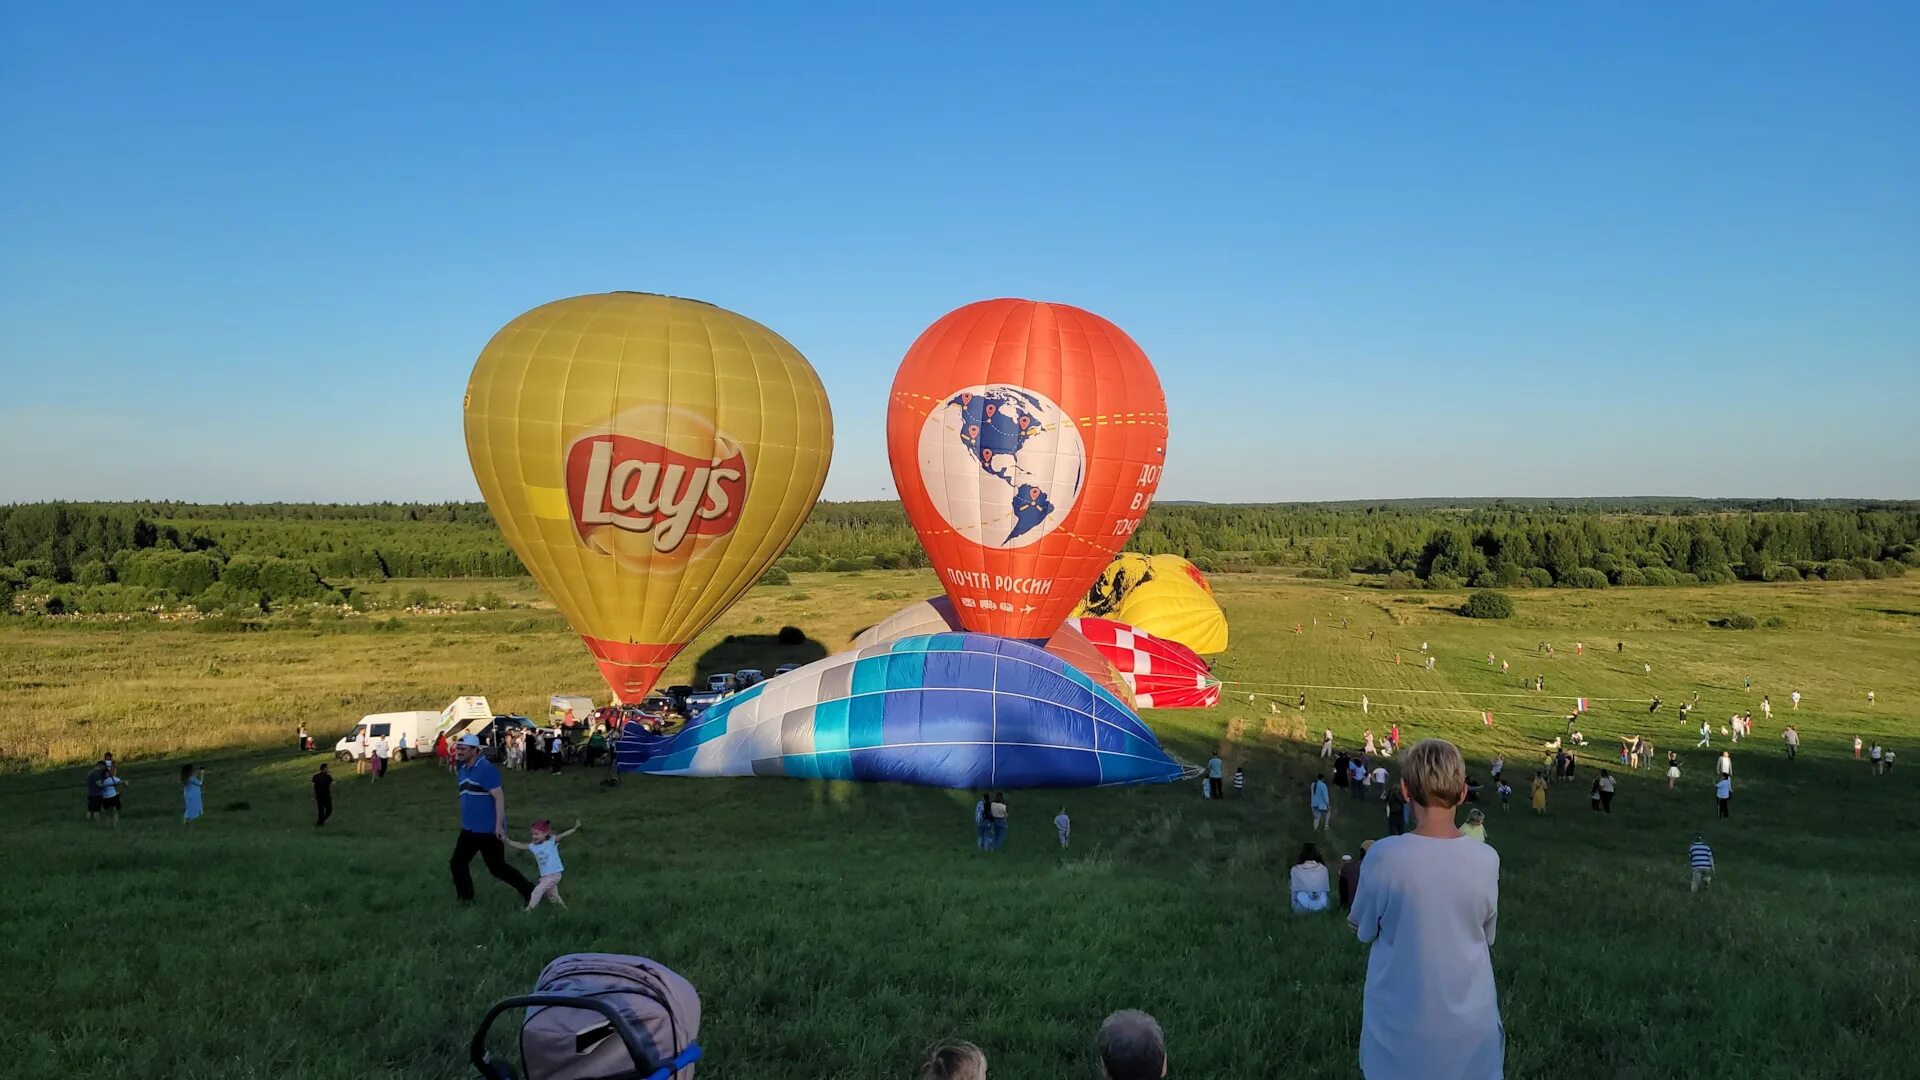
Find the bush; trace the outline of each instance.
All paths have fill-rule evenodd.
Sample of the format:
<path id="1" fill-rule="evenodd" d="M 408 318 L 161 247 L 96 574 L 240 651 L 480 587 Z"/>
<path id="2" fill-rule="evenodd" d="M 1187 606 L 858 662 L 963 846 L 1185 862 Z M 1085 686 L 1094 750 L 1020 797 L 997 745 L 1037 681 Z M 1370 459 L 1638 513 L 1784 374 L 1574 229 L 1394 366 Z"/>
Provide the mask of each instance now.
<path id="1" fill-rule="evenodd" d="M 1679 579 L 1677 574 L 1669 568 L 1662 566 L 1648 566 L 1642 568 L 1642 573 L 1649 586 L 1667 587 L 1679 584 Z"/>
<path id="2" fill-rule="evenodd" d="M 843 573 L 856 572 L 871 568 L 867 560 L 842 557 L 833 560 L 826 568 L 829 572 Z"/>
<path id="3" fill-rule="evenodd" d="M 1333 557 L 1328 559 L 1325 568 L 1325 574 L 1328 579 L 1340 582 L 1344 582 L 1349 579 L 1351 572 L 1350 564 L 1345 558 Z"/>
<path id="4" fill-rule="evenodd" d="M 1793 566 L 1789 564 L 1777 564 L 1768 568 L 1765 573 L 1764 580 L 1770 582 L 1799 582 L 1803 580 L 1799 571 Z"/>
<path id="5" fill-rule="evenodd" d="M 1871 580 L 1878 580 L 1886 577 L 1886 570 L 1876 561 L 1862 558 L 1851 560 L 1851 564 L 1860 572 L 1863 578 Z"/>
<path id="6" fill-rule="evenodd" d="M 1395 570 L 1388 574 L 1386 580 L 1386 587 L 1394 589 L 1408 589 L 1415 588 L 1419 583 L 1412 573 L 1402 570 Z"/>
<path id="7" fill-rule="evenodd" d="M 1899 553 L 1898 558 L 1902 563 L 1912 567 L 1920 567 L 1920 548 L 1910 548 Z"/>
<path id="8" fill-rule="evenodd" d="M 1756 629 L 1759 624 L 1757 618 L 1744 613 L 1734 613 L 1717 620 L 1712 621 L 1711 625 L 1725 629 L 1744 630 Z"/>
<path id="9" fill-rule="evenodd" d="M 1510 597 L 1505 593 L 1489 590 L 1477 590 L 1469 595 L 1466 601 L 1459 610 L 1462 615 L 1470 618 L 1491 619 L 1503 619 L 1511 617 L 1514 612 L 1514 606 Z"/>
<path id="10" fill-rule="evenodd" d="M 784 646 L 797 646 L 805 643 L 806 635 L 800 628 L 789 625 L 781 627 L 777 633 L 777 643 Z"/>
<path id="11" fill-rule="evenodd" d="M 1722 566 L 1704 568 L 1698 575 L 1698 579 L 1701 583 L 1710 584 L 1724 584 L 1734 582 L 1737 578 L 1730 567 Z"/>
<path id="12" fill-rule="evenodd" d="M 759 585 L 787 585 L 792 582 L 787 571 L 776 566 L 769 569 L 759 578 Z"/>
<path id="13" fill-rule="evenodd" d="M 1887 559 L 1880 563 L 1884 577 L 1895 578 L 1903 576 L 1909 568 L 1906 563 L 1893 559 Z"/>
<path id="14" fill-rule="evenodd" d="M 1823 580 L 1828 581 L 1858 580 L 1863 577 L 1861 571 L 1850 563 L 1840 560 L 1835 560 L 1821 565 L 1820 575 Z"/>
<path id="15" fill-rule="evenodd" d="M 1527 567 L 1522 575 L 1522 582 L 1525 586 L 1535 588 L 1546 588 L 1554 585 L 1551 573 L 1542 567 Z"/>
<path id="16" fill-rule="evenodd" d="M 1785 628 L 1787 624 L 1785 619 L 1777 615 L 1767 617 L 1763 624 L 1766 628 L 1773 629 L 1778 629 Z"/>
<path id="17" fill-rule="evenodd" d="M 1566 579 L 1559 583 L 1563 587 L 1589 589 L 1605 589 L 1609 584 L 1606 575 L 1600 571 L 1591 567 L 1580 567 L 1573 570 Z"/>
<path id="18" fill-rule="evenodd" d="M 1626 566 L 1616 570 L 1613 583 L 1618 586 L 1627 587 L 1645 586 L 1648 582 L 1646 576 L 1638 567 Z"/>
<path id="19" fill-rule="evenodd" d="M 490 591 L 480 594 L 473 602 L 475 607 L 491 611 L 496 610 L 504 610 L 509 606 L 507 601 L 497 592 Z"/>
<path id="20" fill-rule="evenodd" d="M 1427 580 L 1426 587 L 1433 590 L 1457 590 L 1464 587 L 1464 583 L 1459 578 L 1445 574 L 1431 574 Z"/>

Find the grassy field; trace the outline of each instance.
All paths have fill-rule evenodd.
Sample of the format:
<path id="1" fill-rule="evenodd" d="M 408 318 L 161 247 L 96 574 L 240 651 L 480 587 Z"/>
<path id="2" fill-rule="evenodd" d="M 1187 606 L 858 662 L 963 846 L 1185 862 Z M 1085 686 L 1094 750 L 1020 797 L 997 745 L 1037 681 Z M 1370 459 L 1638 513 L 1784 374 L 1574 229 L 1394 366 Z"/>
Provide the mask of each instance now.
<path id="1" fill-rule="evenodd" d="M 1366 726 L 1456 739 L 1478 774 L 1497 751 L 1521 780 L 1579 695 L 1594 703 L 1581 725 L 1601 753 L 1634 732 L 1684 752 L 1679 792 L 1651 770 L 1625 778 L 1610 817 L 1586 809 L 1586 781 L 1554 789 L 1548 816 L 1491 808 L 1490 839 L 1503 855 L 1501 922 L 1494 955 L 1514 1077 L 1913 1076 L 1920 899 L 1911 770 L 1920 767 L 1920 580 L 1717 588 L 1518 592 L 1515 619 L 1485 624 L 1451 614 L 1459 594 L 1397 594 L 1273 576 L 1227 576 L 1218 581 L 1235 642 L 1218 667 L 1230 693 L 1219 710 L 1147 714 L 1172 751 L 1196 762 L 1218 749 L 1249 773 L 1244 799 L 1203 802 L 1195 784 L 1117 791 L 1013 792 L 1009 850 L 994 858 L 973 851 L 969 797 L 935 790 L 796 781 L 630 779 L 610 790 L 585 773 L 509 777 L 509 817 L 586 821 L 564 847 L 570 908 L 523 916 L 484 874 L 477 906 L 455 907 L 444 867 L 454 828 L 452 782 L 429 764 L 401 767 L 380 784 L 343 776 L 333 824 L 312 828 L 305 781 L 315 762 L 290 752 L 298 720 L 326 744 L 363 712 L 437 707 L 456 693 L 484 692 L 502 709 L 537 711 L 548 693 L 594 687 L 592 664 L 550 609 L 366 617 L 244 633 L 138 622 L 0 628 L 0 810 L 7 822 L 0 1039 L 14 1075 L 41 1077 L 451 1077 L 461 1075 L 464 1041 L 488 1001 L 525 989 L 546 960 L 570 950 L 654 955 L 694 980 L 706 1004 L 704 1077 L 903 1077 L 930 1040 L 966 1036 L 988 1049 L 994 1077 L 1094 1077 L 1090 1038 L 1107 1011 L 1141 1006 L 1165 1024 L 1175 1077 L 1353 1076 L 1365 955 L 1338 918 L 1289 915 L 1284 872 L 1309 830 L 1303 787 L 1322 726 L 1351 746 Z M 678 675 L 752 655 L 782 624 L 802 627 L 822 653 L 933 585 L 928 573 L 809 576 L 754 592 L 684 658 Z M 1770 694 L 1776 718 L 1735 750 L 1734 818 L 1715 821 L 1709 762 L 1673 710 L 1695 694 L 1714 723 Z M 116 830 L 82 820 L 82 762 L 111 747 L 128 763 L 127 817 Z M 189 757 L 208 764 L 207 818 L 189 830 L 178 822 L 177 766 Z M 1341 853 L 1384 831 L 1378 807 L 1340 804 L 1329 848 Z M 1683 850 L 1703 827 L 1721 862 L 1711 893 L 1688 895 Z M 1849 752 L 1853 734 L 1883 739 L 1912 764 L 1877 778 Z M 534 600 L 523 582 L 433 583 L 429 589 Z M 1074 849 L 1060 852 L 1047 821 L 1064 804 L 1075 820 Z M 1778 731 L 1789 718 L 1804 734 L 1801 760 L 1784 761 Z M 1707 625 L 1736 611 L 1780 626 L 1740 632 Z"/>

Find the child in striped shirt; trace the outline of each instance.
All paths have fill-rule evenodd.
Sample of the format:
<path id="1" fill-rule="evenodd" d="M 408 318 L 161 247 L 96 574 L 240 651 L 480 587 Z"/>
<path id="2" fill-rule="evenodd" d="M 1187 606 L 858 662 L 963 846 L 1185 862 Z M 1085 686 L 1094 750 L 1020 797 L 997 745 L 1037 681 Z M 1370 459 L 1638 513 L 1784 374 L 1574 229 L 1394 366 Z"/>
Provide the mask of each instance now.
<path id="1" fill-rule="evenodd" d="M 1689 850 L 1689 858 L 1691 869 L 1691 891 L 1697 892 L 1703 884 L 1711 885 L 1714 863 L 1712 851 L 1704 841 L 1703 836 L 1697 835 Z"/>

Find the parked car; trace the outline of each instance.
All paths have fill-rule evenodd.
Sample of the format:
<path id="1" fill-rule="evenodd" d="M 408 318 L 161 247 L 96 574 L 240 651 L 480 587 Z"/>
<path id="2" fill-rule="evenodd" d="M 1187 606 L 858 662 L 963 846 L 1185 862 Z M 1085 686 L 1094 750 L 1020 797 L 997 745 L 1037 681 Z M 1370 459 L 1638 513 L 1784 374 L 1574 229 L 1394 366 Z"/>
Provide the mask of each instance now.
<path id="1" fill-rule="evenodd" d="M 480 735 L 486 757 L 498 761 L 503 755 L 503 746 L 505 734 L 510 730 L 520 729 L 543 734 L 550 730 L 534 723 L 527 717 L 515 714 L 494 715 L 490 724 L 484 729 L 473 733 Z"/>
<path id="2" fill-rule="evenodd" d="M 726 698 L 728 694 L 717 691 L 707 691 L 689 695 L 687 701 L 684 714 L 689 720 L 696 720 L 705 711 Z"/>
<path id="3" fill-rule="evenodd" d="M 735 673 L 736 688 L 743 690 L 764 681 L 766 677 L 760 669 L 741 669 Z"/>
<path id="4" fill-rule="evenodd" d="M 718 673 L 709 676 L 707 687 L 708 692 L 729 693 L 739 688 L 737 678 L 733 673 Z"/>
<path id="5" fill-rule="evenodd" d="M 672 711 L 679 712 L 685 715 L 687 698 L 697 690 L 692 685 L 677 684 L 666 687 L 663 693 L 669 702 Z"/>
<path id="6" fill-rule="evenodd" d="M 802 665 L 795 663 L 786 663 L 779 666 L 774 673 L 776 677 L 798 669 Z"/>

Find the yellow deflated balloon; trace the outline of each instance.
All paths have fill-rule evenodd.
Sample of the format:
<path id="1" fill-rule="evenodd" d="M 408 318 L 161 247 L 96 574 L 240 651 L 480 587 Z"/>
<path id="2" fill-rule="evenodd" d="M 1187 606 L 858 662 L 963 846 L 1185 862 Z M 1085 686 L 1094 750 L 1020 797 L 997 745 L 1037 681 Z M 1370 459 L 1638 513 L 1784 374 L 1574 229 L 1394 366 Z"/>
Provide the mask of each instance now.
<path id="1" fill-rule="evenodd" d="M 484 497 L 510 545 L 584 640 L 616 696 L 629 703 L 645 696 L 669 661 L 741 595 L 788 546 L 817 500 L 832 454 L 832 420 L 824 388 L 810 364 L 792 345 L 758 322 L 701 301 L 620 291 L 543 304 L 513 320 L 488 343 L 474 366 L 465 401 L 465 434 L 471 464 Z"/>

